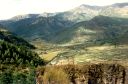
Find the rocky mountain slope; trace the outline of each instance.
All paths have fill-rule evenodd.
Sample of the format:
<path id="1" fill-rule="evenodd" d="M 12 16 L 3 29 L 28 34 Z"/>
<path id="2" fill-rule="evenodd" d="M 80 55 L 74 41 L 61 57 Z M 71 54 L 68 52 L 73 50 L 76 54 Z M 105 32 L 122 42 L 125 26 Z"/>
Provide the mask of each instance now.
<path id="1" fill-rule="evenodd" d="M 119 3 L 115 4 L 107 6 L 96 6 L 82 5 L 71 10 L 65 12 L 57 13 L 49 14 L 51 13 L 37 14 L 32 14 L 20 16 L 17 16 L 11 19 L 5 21 L 1 21 L 0 23 L 7 27 L 10 31 L 15 33 L 27 39 L 28 40 L 42 39 L 43 40 L 49 41 L 49 37 L 58 32 L 62 31 L 67 28 L 70 28 L 75 24 L 82 21 L 86 21 L 90 20 L 96 16 L 102 15 L 103 16 L 126 18 L 128 18 L 128 4 L 126 3 Z"/>
<path id="2" fill-rule="evenodd" d="M 53 37 L 52 36 L 51 41 L 53 41 L 55 43 L 64 43 L 69 42 L 74 44 L 75 43 L 84 43 L 88 42 L 99 43 L 110 43 L 122 41 L 119 39 L 125 39 L 124 36 L 126 36 L 126 35 L 128 31 L 128 19 L 119 18 L 103 16 L 97 16 L 92 19 L 88 21 L 81 22 L 74 25 L 70 28 L 69 28 L 57 33 L 56 34 L 53 39 Z"/>

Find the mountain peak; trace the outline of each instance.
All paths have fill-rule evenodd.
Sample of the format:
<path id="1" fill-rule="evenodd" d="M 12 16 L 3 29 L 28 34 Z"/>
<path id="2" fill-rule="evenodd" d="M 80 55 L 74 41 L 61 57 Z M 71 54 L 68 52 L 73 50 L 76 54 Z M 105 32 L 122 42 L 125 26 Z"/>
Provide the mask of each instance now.
<path id="1" fill-rule="evenodd" d="M 122 8 L 127 6 L 128 8 L 128 2 L 124 3 L 117 3 L 112 5 L 113 7 L 117 7 Z"/>
<path id="2" fill-rule="evenodd" d="M 57 13 L 49 13 L 45 12 L 41 14 L 38 16 L 47 17 L 55 16 Z"/>
<path id="3" fill-rule="evenodd" d="M 11 18 L 12 20 L 16 21 L 27 18 L 34 18 L 40 15 L 38 14 L 24 14 L 26 15 L 21 15 L 15 16 Z"/>
<path id="4" fill-rule="evenodd" d="M 83 4 L 78 7 L 82 9 L 86 8 L 93 9 L 93 10 L 97 10 L 101 8 L 100 6 L 94 6 Z"/>

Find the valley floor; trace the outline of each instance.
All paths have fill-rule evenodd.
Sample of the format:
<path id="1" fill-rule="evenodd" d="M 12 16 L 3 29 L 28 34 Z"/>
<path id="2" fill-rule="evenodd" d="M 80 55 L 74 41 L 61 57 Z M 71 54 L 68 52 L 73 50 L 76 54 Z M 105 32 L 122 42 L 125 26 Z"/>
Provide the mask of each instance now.
<path id="1" fill-rule="evenodd" d="M 50 49 L 46 49 L 48 48 L 44 49 L 46 50 L 38 49 L 36 51 L 40 56 L 40 57 L 48 62 L 49 62 L 49 64 L 55 65 L 72 64 L 90 63 L 94 63 L 94 64 L 98 63 L 111 62 L 109 63 L 114 62 L 118 62 L 122 64 L 126 64 L 127 66 L 128 62 L 128 45 L 121 45 L 114 47 L 116 46 L 110 45 L 94 46 L 89 46 L 89 47 L 81 45 L 72 45 L 70 46 L 55 46 Z"/>

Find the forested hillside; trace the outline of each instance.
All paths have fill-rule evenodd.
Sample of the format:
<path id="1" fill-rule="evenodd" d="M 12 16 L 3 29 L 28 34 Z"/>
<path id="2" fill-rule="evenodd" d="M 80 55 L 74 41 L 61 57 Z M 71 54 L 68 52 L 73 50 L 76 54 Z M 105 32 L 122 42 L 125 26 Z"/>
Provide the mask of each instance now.
<path id="1" fill-rule="evenodd" d="M 5 29 L 4 28 L 3 26 L 0 26 L 0 84 L 21 84 L 25 83 L 30 84 L 34 84 L 35 82 L 35 73 L 34 71 L 35 67 L 44 65 L 46 63 L 37 55 L 39 54 L 37 54 L 33 51 L 31 50 L 35 48 L 34 46 L 28 43 L 28 42 L 21 38 L 17 36 L 15 35 L 17 34 L 13 34 Z"/>
<path id="2" fill-rule="evenodd" d="M 5 41 L 16 45 L 23 46 L 27 48 L 34 48 L 32 49 L 36 48 L 31 44 L 26 41 L 22 38 L 13 33 L 9 32 L 4 26 L 0 25 L 0 40 L 4 40 Z"/>

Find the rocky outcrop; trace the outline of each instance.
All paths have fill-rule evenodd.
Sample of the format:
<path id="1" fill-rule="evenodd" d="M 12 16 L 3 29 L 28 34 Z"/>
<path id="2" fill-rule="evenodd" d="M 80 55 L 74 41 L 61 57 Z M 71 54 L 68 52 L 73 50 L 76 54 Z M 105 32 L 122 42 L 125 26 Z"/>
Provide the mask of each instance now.
<path id="1" fill-rule="evenodd" d="M 113 65 L 93 65 L 90 67 L 88 72 L 89 74 L 88 84 L 125 84 L 125 78 L 126 74 L 125 69 L 124 67 L 116 64 L 111 64 Z"/>
<path id="2" fill-rule="evenodd" d="M 128 79 L 127 74 L 127 69 L 123 66 L 116 64 L 92 64 L 90 65 L 72 65 L 52 66 L 51 67 L 59 68 L 63 69 L 64 72 L 68 75 L 70 82 L 69 84 L 128 84 L 127 77 Z M 48 68 L 46 67 L 42 69 L 44 70 L 41 70 L 40 68 L 39 73 L 41 73 L 42 74 L 42 78 L 44 73 L 45 73 L 48 71 L 44 72 L 46 71 L 43 69 Z M 41 84 L 43 83 L 39 83 L 37 84 Z"/>

